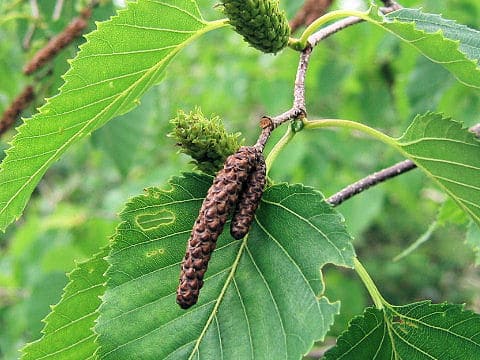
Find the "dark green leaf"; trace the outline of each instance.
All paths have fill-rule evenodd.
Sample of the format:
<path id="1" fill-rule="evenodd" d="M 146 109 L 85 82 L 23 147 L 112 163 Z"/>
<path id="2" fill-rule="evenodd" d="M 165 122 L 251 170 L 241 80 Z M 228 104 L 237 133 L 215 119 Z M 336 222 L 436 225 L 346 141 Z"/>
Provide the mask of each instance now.
<path id="1" fill-rule="evenodd" d="M 367 308 L 362 316 L 357 317 L 352 320 L 347 331 L 338 339 L 336 347 L 327 352 L 325 360 L 348 359 L 386 359 L 406 359 L 410 360 L 425 359 L 451 359 L 474 360 L 479 358 L 480 352 L 480 315 L 464 310 L 462 306 L 449 304 L 431 304 L 428 300 L 403 306 L 388 307 L 381 310 L 374 308 Z"/>
<path id="2" fill-rule="evenodd" d="M 323 285 L 320 269 L 326 262 L 351 267 L 354 253 L 340 216 L 326 203 L 320 193 L 300 185 L 275 185 L 266 190 L 256 216 L 256 221 L 249 235 L 241 240 L 233 240 L 226 230 L 219 238 L 217 248 L 212 257 L 198 304 L 187 311 L 180 309 L 175 302 L 175 292 L 178 282 L 180 262 L 184 254 L 187 240 L 203 199 L 212 180 L 206 176 L 189 174 L 171 181 L 172 190 L 166 191 L 151 187 L 144 196 L 139 196 L 131 200 L 121 215 L 123 222 L 119 227 L 108 260 L 111 265 L 108 272 L 109 281 L 96 329 L 100 335 L 100 359 L 165 359 L 196 358 L 209 359 L 298 358 L 309 350 L 314 341 L 324 337 L 339 307 L 322 297 Z M 156 217 L 171 220 L 154 223 L 147 220 Z"/>

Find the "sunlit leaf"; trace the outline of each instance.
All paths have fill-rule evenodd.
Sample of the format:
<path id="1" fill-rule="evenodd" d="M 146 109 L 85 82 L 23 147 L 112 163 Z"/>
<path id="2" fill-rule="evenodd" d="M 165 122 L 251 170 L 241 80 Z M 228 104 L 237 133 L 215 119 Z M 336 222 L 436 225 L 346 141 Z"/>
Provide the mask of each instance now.
<path id="1" fill-rule="evenodd" d="M 480 53 L 480 32 L 450 20 L 444 19 L 440 15 L 424 13 L 417 9 L 411 9 L 405 8 L 383 16 L 378 15 L 376 7 L 372 7 L 367 19 L 395 35 L 418 50 L 432 61 L 440 64 L 453 74 L 459 81 L 471 87 L 480 88 L 480 69 L 479 65 Z"/>
<path id="2" fill-rule="evenodd" d="M 223 22 L 204 22 L 194 0 L 174 0 L 154 1 L 140 0 L 136 2 L 129 2 L 127 8 L 118 12 L 118 15 L 105 22 L 99 23 L 97 30 L 87 35 L 87 41 L 71 64 L 71 69 L 64 75 L 65 83 L 61 88 L 59 95 L 52 98 L 40 109 L 38 114 L 29 119 L 20 127 L 0 167 L 0 229 L 4 230 L 13 220 L 19 217 L 37 183 L 51 164 L 61 156 L 70 146 L 107 122 L 115 116 L 125 113 L 137 105 L 142 94 L 161 79 L 170 60 L 183 48 L 197 37 L 210 30 L 223 26 Z"/>

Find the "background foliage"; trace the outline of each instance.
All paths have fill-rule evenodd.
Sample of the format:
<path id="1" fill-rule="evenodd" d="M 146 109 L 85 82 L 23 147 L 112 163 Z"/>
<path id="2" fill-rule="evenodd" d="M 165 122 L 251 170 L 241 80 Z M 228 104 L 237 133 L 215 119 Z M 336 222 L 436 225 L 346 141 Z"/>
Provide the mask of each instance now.
<path id="1" fill-rule="evenodd" d="M 73 269 L 76 261 L 88 258 L 106 243 L 118 221 L 117 215 L 126 199 L 146 187 L 164 184 L 169 177 L 191 168 L 186 157 L 177 153 L 172 140 L 165 136 L 170 130 L 168 120 L 175 116 L 177 109 L 188 111 L 200 104 L 204 113 L 221 115 L 230 131 L 241 131 L 250 144 L 256 139 L 258 118 L 264 114 L 278 114 L 290 105 L 293 78 L 299 54 L 288 50 L 278 56 L 264 55 L 245 45 L 240 36 L 230 31 L 220 30 L 206 35 L 188 47 L 171 63 L 164 81 L 145 95 L 139 108 L 116 119 L 71 149 L 47 173 L 36 190 L 21 220 L 0 237 L 0 358 L 14 359 L 22 344 L 40 337 L 41 321 L 49 311 L 49 305 L 57 302 L 67 281 L 65 274 Z M 361 24 L 335 35 L 314 51 L 307 81 L 308 106 L 311 118 L 330 117 L 353 119 L 384 130 L 392 136 L 399 136 L 415 114 L 436 108 L 469 126 L 480 122 L 480 92 L 457 83 L 450 74 L 389 35 L 369 24 Z M 390 303 L 400 304 L 426 298 L 465 304 L 480 313 L 480 271 L 474 267 L 474 255 L 461 239 L 465 238 L 464 218 L 442 224 L 418 250 L 396 262 L 391 260 L 424 233 L 434 221 L 445 198 L 436 186 L 418 171 L 413 171 L 350 200 L 337 209 L 345 216 L 357 253 Z M 401 159 L 394 151 L 370 139 L 344 132 L 328 131 L 300 133 L 280 156 L 270 174 L 275 179 L 313 186 L 328 195 L 363 176 Z M 83 1 L 65 0 L 65 8 L 59 20 L 53 21 L 50 16 L 54 2 L 39 2 L 44 23 L 35 34 L 30 51 L 23 52 L 20 45 L 27 29 L 28 2 L 4 0 L 0 6 L 0 26 L 0 113 L 29 81 L 21 75 L 21 67 L 36 48 L 43 46 L 44 38 L 61 30 L 83 5 Z M 329 334 L 335 338 L 346 326 L 346 321 L 363 310 L 370 302 L 362 285 L 350 270 L 329 267 L 324 271 L 328 298 L 342 300 L 342 310 Z M 425 12 L 438 13 L 476 29 L 480 28 L 480 4 L 475 0 L 407 0 L 402 5 L 423 8 Z M 51 76 L 43 82 L 36 106 L 42 105 L 42 98 L 54 95 L 61 84 L 60 76 L 67 68 L 66 59 L 74 56 L 76 48 L 70 47 L 55 61 Z M 209 21 L 221 17 L 209 0 L 198 0 L 202 12 Z M 115 6 L 107 2 L 95 11 L 95 20 L 102 20 L 113 14 Z M 283 4 L 291 18 L 302 2 L 283 0 Z M 0 146 L 3 150 L 13 135 L 13 130 L 0 140 Z M 352 1 L 336 1 L 334 7 L 348 6 Z"/>

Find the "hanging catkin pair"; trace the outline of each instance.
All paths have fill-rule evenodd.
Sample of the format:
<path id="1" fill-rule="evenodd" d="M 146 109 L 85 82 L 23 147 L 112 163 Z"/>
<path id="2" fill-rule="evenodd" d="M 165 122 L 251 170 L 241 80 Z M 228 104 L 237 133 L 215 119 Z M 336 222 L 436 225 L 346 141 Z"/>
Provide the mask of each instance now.
<path id="1" fill-rule="evenodd" d="M 239 200 L 236 207 L 231 223 L 230 232 L 233 238 L 237 239 L 237 240 L 242 238 L 248 233 L 257 208 L 261 199 L 266 181 L 266 172 L 265 161 L 262 153 L 259 151 L 255 167 L 250 173 Z"/>
<path id="2" fill-rule="evenodd" d="M 265 165 L 263 156 L 257 148 L 253 147 L 242 146 L 237 152 L 227 158 L 223 167 L 216 176 L 203 202 L 189 239 L 185 256 L 181 266 L 179 285 L 177 291 L 177 303 L 186 310 L 197 302 L 200 290 L 203 285 L 203 279 L 212 253 L 216 246 L 216 242 L 222 231 L 231 210 L 236 206 L 232 222 L 231 232 L 234 237 L 238 239 L 246 235 L 254 214 L 249 214 L 248 210 L 255 211 L 258 205 L 251 203 L 256 200 L 257 204 L 260 199 L 265 183 Z"/>

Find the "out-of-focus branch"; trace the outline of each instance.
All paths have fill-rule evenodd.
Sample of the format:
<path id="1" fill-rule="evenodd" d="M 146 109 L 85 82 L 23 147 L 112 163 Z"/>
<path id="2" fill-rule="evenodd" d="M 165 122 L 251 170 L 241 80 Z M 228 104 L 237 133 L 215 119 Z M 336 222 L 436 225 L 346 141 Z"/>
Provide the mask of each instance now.
<path id="1" fill-rule="evenodd" d="M 80 16 L 72 20 L 68 26 L 58 35 L 50 40 L 43 48 L 39 50 L 29 62 L 25 65 L 23 70 L 24 74 L 29 75 L 33 73 L 42 67 L 54 58 L 61 50 L 69 45 L 73 40 L 81 35 L 88 25 L 88 20 L 92 13 L 91 7 L 86 7 L 80 14 Z"/>
<path id="2" fill-rule="evenodd" d="M 470 128 L 469 130 L 474 133 L 477 138 L 480 138 L 480 123 L 479 123 L 475 125 Z"/>
<path id="3" fill-rule="evenodd" d="M 57 20 L 60 18 L 64 3 L 64 0 L 57 0 L 54 8 L 52 16 L 52 20 Z"/>
<path id="4" fill-rule="evenodd" d="M 23 110 L 31 103 L 34 98 L 34 91 L 33 86 L 29 85 L 18 95 L 10 105 L 4 112 L 0 121 L 0 136 L 4 133 L 13 125 L 20 115 Z"/>
<path id="5" fill-rule="evenodd" d="M 30 0 L 30 5 L 32 17 L 34 20 L 29 26 L 25 35 L 23 39 L 22 44 L 23 49 L 28 50 L 30 47 L 33 36 L 37 27 L 37 23 L 39 19 L 40 15 L 38 5 L 36 0 Z"/>
<path id="6" fill-rule="evenodd" d="M 316 19 L 325 14 L 327 10 L 333 2 L 333 0 L 305 0 L 304 4 L 298 11 L 294 17 L 290 22 L 290 27 L 292 33 L 296 31 L 300 27 L 309 25 Z"/>

